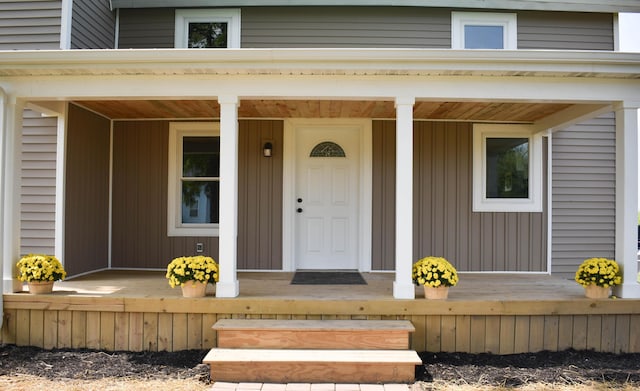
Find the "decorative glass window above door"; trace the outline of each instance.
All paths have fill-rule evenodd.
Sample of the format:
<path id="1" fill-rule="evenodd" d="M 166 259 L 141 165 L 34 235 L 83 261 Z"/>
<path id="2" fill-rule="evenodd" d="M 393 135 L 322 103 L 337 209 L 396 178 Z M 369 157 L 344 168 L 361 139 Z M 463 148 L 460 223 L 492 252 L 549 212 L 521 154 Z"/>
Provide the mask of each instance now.
<path id="1" fill-rule="evenodd" d="M 310 154 L 310 157 L 347 157 L 342 147 L 335 143 L 330 141 L 326 141 L 318 144 L 313 148 Z"/>

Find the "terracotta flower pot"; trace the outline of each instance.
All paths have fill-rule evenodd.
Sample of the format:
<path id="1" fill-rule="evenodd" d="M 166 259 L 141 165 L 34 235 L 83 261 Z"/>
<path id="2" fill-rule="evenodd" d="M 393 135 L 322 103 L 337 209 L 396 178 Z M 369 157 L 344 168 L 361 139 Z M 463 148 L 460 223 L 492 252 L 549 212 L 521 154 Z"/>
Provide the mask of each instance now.
<path id="1" fill-rule="evenodd" d="M 446 286 L 433 287 L 425 285 L 424 287 L 425 297 L 426 299 L 437 300 L 443 300 L 448 298 L 448 294 L 449 288 L 450 287 Z"/>
<path id="2" fill-rule="evenodd" d="M 604 299 L 608 298 L 611 294 L 611 287 L 605 287 L 594 285 L 588 285 L 584 287 L 585 289 L 585 295 L 587 298 L 600 299 Z"/>
<path id="3" fill-rule="evenodd" d="M 189 281 L 182 285 L 181 286 L 183 297 L 195 298 L 198 297 L 205 297 L 206 293 L 206 288 L 207 284 L 203 282 L 195 281 Z"/>
<path id="4" fill-rule="evenodd" d="M 31 281 L 33 282 L 28 282 L 29 292 L 29 293 L 34 294 L 47 294 L 52 293 L 54 282 L 55 281 Z"/>

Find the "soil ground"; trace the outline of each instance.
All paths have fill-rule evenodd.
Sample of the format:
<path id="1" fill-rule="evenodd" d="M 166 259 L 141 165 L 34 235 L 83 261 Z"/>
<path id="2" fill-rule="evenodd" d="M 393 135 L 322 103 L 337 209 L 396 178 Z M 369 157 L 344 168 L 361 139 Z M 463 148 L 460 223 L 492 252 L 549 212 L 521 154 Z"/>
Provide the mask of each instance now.
<path id="1" fill-rule="evenodd" d="M 200 362 L 207 352 L 203 350 L 194 350 L 175 352 L 108 352 L 85 350 L 46 350 L 30 347 L 17 347 L 13 345 L 2 345 L 0 349 L 0 389 L 7 390 L 59 389 L 61 384 L 70 384 L 69 390 L 93 389 L 98 386 L 104 390 L 129 389 L 194 389 L 205 390 L 211 386 L 208 367 Z M 463 386 L 467 389 L 496 389 L 525 388 L 538 384 L 544 389 L 568 389 L 589 389 L 593 388 L 606 389 L 622 388 L 626 390 L 640 389 L 640 354 L 609 354 L 586 351 L 567 350 L 560 352 L 545 352 L 509 355 L 446 353 L 420 353 L 424 365 L 416 368 L 416 388 L 426 390 Z M 90 382 L 107 380 L 102 383 Z"/>

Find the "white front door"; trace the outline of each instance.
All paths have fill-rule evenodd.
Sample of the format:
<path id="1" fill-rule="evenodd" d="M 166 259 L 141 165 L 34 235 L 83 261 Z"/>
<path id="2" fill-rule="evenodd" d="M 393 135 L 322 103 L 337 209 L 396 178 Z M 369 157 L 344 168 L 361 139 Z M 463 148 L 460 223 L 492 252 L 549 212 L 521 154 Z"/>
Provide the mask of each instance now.
<path id="1" fill-rule="evenodd" d="M 358 245 L 359 241 L 360 187 L 360 163 L 361 127 L 352 125 L 313 124 L 301 126 L 295 129 L 296 148 L 295 225 L 295 265 L 297 269 L 359 269 Z"/>

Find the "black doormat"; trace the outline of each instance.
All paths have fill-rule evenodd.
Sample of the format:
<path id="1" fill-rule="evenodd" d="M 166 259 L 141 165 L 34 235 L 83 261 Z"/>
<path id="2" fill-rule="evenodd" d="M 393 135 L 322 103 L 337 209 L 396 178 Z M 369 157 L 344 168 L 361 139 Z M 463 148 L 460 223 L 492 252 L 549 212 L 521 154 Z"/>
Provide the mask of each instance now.
<path id="1" fill-rule="evenodd" d="M 343 271 L 333 271 L 329 272 L 323 271 L 300 271 L 295 273 L 291 283 L 297 285 L 366 285 L 366 282 L 360 273 L 351 271 L 347 272 Z"/>

